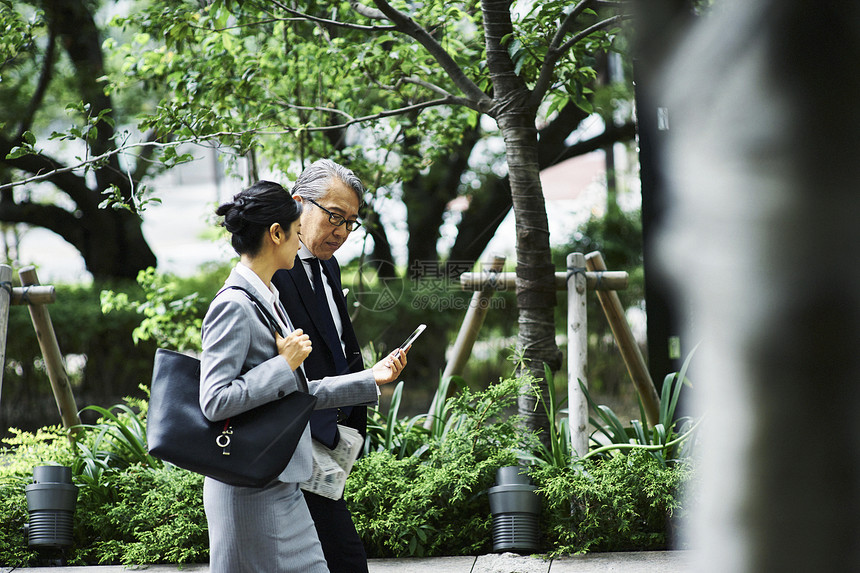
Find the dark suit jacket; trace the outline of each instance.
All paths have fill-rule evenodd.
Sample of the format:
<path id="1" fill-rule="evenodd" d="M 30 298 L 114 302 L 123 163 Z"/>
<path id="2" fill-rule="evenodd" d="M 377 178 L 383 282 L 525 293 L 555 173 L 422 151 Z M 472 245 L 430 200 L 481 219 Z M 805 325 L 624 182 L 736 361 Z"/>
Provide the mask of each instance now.
<path id="1" fill-rule="evenodd" d="M 301 328 L 310 338 L 313 349 L 304 363 L 305 371 L 309 379 L 342 374 L 335 371 L 332 353 L 325 338 L 318 328 L 318 312 L 312 288 L 302 261 L 297 255 L 293 269 L 277 271 L 272 280 L 280 295 L 281 300 L 295 328 Z M 331 280 L 334 299 L 340 314 L 349 373 L 364 370 L 359 344 L 349 318 L 345 299 L 342 293 L 339 264 L 333 257 L 326 261 L 321 261 L 325 267 Z M 338 409 L 316 410 L 311 418 L 311 432 L 313 437 L 324 443 L 314 429 L 337 420 Z M 345 421 L 340 422 L 356 429 L 363 435 L 366 433 L 366 406 L 356 406 L 351 408 Z M 336 445 L 329 443 L 330 448 Z"/>

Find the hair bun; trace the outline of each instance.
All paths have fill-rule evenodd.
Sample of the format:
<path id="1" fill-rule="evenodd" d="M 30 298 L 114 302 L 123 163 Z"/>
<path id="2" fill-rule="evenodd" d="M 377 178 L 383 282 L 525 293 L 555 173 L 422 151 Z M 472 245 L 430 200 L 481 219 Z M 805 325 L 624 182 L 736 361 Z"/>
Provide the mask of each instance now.
<path id="1" fill-rule="evenodd" d="M 244 197 L 238 196 L 231 201 L 223 204 L 216 210 L 216 214 L 223 217 L 222 225 L 229 233 L 237 233 L 242 231 L 247 225 L 244 214 L 247 203 Z"/>

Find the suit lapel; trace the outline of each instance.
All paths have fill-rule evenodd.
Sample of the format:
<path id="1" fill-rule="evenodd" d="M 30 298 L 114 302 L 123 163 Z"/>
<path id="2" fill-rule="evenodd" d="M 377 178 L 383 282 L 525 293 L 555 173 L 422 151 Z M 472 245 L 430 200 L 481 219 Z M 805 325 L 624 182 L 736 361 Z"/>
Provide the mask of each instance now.
<path id="1" fill-rule="evenodd" d="M 293 268 L 287 271 L 293 283 L 306 312 L 314 324 L 318 325 L 322 324 L 317 305 L 316 299 L 306 272 L 304 265 L 299 256 L 297 256 Z M 345 301 L 341 292 L 336 286 L 333 290 L 334 299 L 340 313 L 344 330 L 348 327 L 352 337 L 354 338 L 354 334 L 351 330 L 351 325 L 344 321 Z M 330 352 L 336 352 L 329 343 L 328 337 L 322 336 L 322 338 Z M 342 353 L 343 349 L 337 349 L 337 351 Z M 321 261 L 325 264 L 329 261 Z"/>
<path id="2" fill-rule="evenodd" d="M 352 372 L 363 369 L 359 345 L 347 311 L 346 302 L 341 289 L 339 266 L 333 257 L 326 261 L 322 261 L 324 268 L 334 285 L 333 290 L 334 299 L 340 315 L 343 331 L 342 339 L 346 347 L 346 358 Z M 321 323 L 314 294 L 303 263 L 297 255 L 293 268 L 286 271 L 301 304 L 310 319 L 315 325 Z"/>
<path id="3" fill-rule="evenodd" d="M 293 268 L 286 272 L 291 279 L 301 302 L 312 321 L 316 324 L 320 323 L 320 318 L 317 309 L 313 291 L 305 269 L 304 264 L 297 255 Z"/>
<path id="4" fill-rule="evenodd" d="M 340 315 L 343 331 L 342 339 L 345 346 L 345 352 L 347 361 L 350 366 L 350 370 L 354 372 L 362 369 L 363 365 L 361 357 L 360 349 L 349 314 L 346 304 L 346 300 L 343 294 L 339 265 L 334 257 L 333 257 L 323 263 L 324 268 L 335 285 L 334 292 L 334 299 Z"/>

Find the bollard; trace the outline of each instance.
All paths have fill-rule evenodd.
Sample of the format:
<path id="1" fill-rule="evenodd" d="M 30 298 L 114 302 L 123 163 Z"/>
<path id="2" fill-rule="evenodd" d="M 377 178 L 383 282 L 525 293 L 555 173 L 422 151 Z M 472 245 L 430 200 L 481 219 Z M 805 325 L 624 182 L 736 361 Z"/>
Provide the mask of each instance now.
<path id="1" fill-rule="evenodd" d="M 63 466 L 38 466 L 33 469 L 34 482 L 25 487 L 29 513 L 28 545 L 60 548 L 73 545 L 73 517 L 78 491 L 71 479 L 71 468 Z"/>
<path id="2" fill-rule="evenodd" d="M 488 493 L 492 517 L 493 551 L 498 552 L 512 551 L 517 552 L 533 552 L 538 550 L 539 530 L 538 518 L 540 507 L 539 498 L 535 492 L 536 487 L 530 484 L 527 476 L 521 473 L 524 468 L 517 466 L 498 468 L 496 475 L 496 486 L 489 488 Z"/>

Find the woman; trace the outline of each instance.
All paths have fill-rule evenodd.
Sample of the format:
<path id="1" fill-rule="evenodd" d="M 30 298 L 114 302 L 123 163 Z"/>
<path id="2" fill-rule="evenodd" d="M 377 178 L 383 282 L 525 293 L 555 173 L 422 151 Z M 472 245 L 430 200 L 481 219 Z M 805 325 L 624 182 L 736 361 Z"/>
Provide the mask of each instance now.
<path id="1" fill-rule="evenodd" d="M 222 420 L 298 390 L 302 383 L 301 364 L 312 350 L 309 338 L 299 330 L 293 330 L 270 279 L 277 269 L 292 268 L 299 247 L 300 207 L 284 188 L 274 182 L 260 181 L 216 209 L 240 258 L 224 286 L 241 286 L 253 293 L 281 323 L 286 336 L 274 335 L 246 294 L 236 289 L 223 290 L 212 302 L 203 321 L 200 405 L 206 417 L 213 421 Z M 290 572 L 316 573 L 328 571 L 311 517 L 298 484 L 311 477 L 312 453 L 310 433 L 307 427 L 292 458 L 277 479 L 262 488 L 247 488 L 232 486 L 207 477 L 204 483 L 204 504 L 210 535 L 210 569 L 213 573 Z M 379 385 L 395 380 L 406 364 L 405 353 L 394 352 L 371 368 L 358 373 L 307 381 L 308 391 L 317 397 L 317 409 L 376 403 Z"/>

